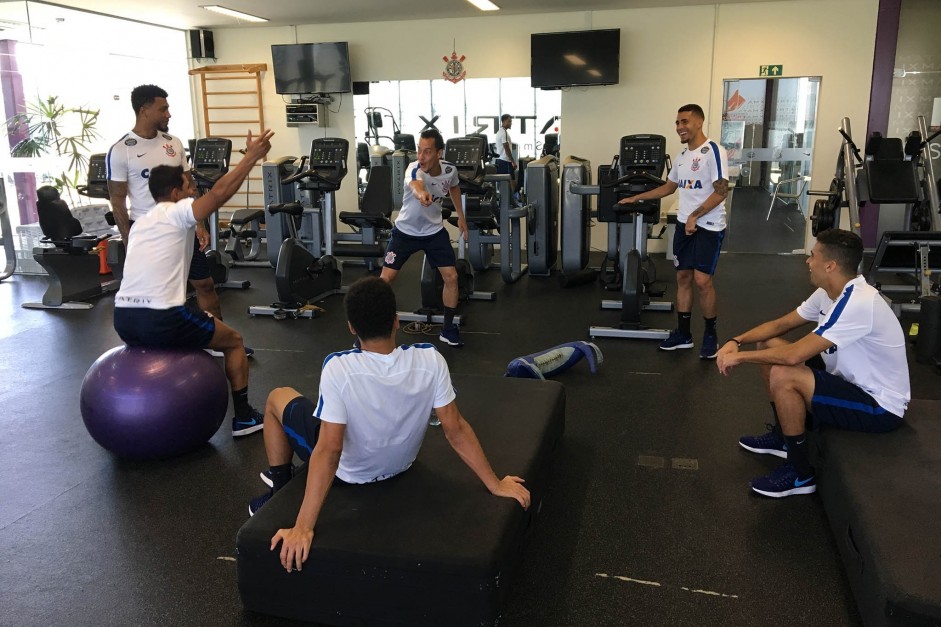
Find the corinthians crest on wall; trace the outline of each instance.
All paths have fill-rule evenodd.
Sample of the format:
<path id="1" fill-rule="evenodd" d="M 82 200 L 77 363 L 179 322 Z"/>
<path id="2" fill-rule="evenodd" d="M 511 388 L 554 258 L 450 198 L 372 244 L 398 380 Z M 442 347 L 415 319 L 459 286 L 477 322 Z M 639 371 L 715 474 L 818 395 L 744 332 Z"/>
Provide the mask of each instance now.
<path id="1" fill-rule="evenodd" d="M 443 60 L 446 65 L 445 70 L 442 74 L 444 79 L 456 84 L 466 77 L 466 70 L 464 69 L 463 62 L 466 58 L 464 55 L 458 56 L 455 49 L 449 57 L 444 55 Z"/>

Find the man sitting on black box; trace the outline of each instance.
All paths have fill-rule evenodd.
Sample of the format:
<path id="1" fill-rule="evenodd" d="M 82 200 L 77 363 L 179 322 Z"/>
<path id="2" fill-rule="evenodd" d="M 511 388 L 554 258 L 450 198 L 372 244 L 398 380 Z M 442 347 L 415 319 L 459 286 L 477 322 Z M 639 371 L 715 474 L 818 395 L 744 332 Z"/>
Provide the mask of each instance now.
<path id="1" fill-rule="evenodd" d="M 811 282 L 818 289 L 794 311 L 727 340 L 717 354 L 718 371 L 727 376 L 740 362 L 761 364 L 776 423 L 766 435 L 741 437 L 739 444 L 748 451 L 786 458 L 787 462 L 769 475 L 752 480 L 751 489 L 765 496 L 778 497 L 815 492 L 816 478 L 809 460 L 805 425 L 810 410 L 815 424 L 868 432 L 889 432 L 899 427 L 911 396 L 904 335 L 897 318 L 877 290 L 857 273 L 864 247 L 858 234 L 832 228 L 820 234 L 807 260 Z M 793 343 L 781 337 L 787 333 L 809 323 L 816 323 L 816 329 Z M 822 358 L 822 368 L 805 365 L 805 360 Z M 756 351 L 739 351 L 742 344 L 757 343 Z"/>
<path id="2" fill-rule="evenodd" d="M 270 393 L 265 408 L 264 442 L 270 470 L 262 475 L 273 489 L 249 503 L 251 516 L 291 479 L 293 453 L 309 463 L 306 491 L 293 529 L 280 529 L 272 538 L 271 550 L 281 543 L 280 561 L 287 570 L 299 569 L 308 556 L 317 518 L 330 487 L 333 483 L 364 484 L 391 478 L 407 470 L 416 458 L 433 408 L 451 446 L 494 495 L 516 499 L 526 509 L 530 504 L 530 494 L 520 477 L 507 476 L 500 480 L 494 473 L 475 434 L 458 409 L 447 363 L 431 343 L 395 346 L 395 335 L 398 325 L 395 297 L 389 284 L 374 276 L 354 282 L 344 300 L 350 331 L 359 338 L 361 347 L 329 355 L 323 365 L 319 398 L 316 404 L 293 388 L 277 388 Z"/>

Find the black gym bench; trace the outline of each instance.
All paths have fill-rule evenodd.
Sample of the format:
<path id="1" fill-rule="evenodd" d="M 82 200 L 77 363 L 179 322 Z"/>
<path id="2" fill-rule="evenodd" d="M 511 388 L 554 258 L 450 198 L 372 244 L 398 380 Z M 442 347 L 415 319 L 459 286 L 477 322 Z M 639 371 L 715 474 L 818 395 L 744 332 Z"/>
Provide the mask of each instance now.
<path id="1" fill-rule="evenodd" d="M 271 538 L 278 529 L 293 527 L 306 484 L 306 466 L 240 529 L 237 538 L 238 586 L 245 608 L 266 614 L 333 625 L 496 625 L 500 621 L 502 603 L 512 582 L 528 535 L 540 510 L 553 451 L 564 430 L 565 394 L 561 383 L 486 376 L 454 376 L 459 406 L 476 432 L 497 475 L 521 475 L 532 494 L 532 507 L 524 511 L 515 500 L 492 496 L 448 444 L 440 427 L 430 427 L 414 465 L 402 475 L 375 484 L 332 487 L 320 514 L 309 557 L 302 570 L 289 573 L 280 565 L 278 551 L 270 551 Z"/>
<path id="2" fill-rule="evenodd" d="M 867 627 L 941 625 L 941 400 L 913 400 L 905 415 L 905 424 L 894 433 L 871 434 L 837 430 L 824 430 L 817 440 L 818 487 L 863 621 Z"/>

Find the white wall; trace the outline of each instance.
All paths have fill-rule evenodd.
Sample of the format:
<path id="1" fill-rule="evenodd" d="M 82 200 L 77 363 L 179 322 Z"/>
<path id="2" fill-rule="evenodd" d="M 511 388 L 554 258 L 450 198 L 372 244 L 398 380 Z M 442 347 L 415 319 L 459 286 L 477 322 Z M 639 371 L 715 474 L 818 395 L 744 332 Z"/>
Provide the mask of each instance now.
<path id="1" fill-rule="evenodd" d="M 354 81 L 439 78 L 444 65 L 441 59 L 455 47 L 464 56 L 469 77 L 529 76 L 530 33 L 600 28 L 622 29 L 620 85 L 572 89 L 562 92 L 563 152 L 590 159 L 594 168 L 611 160 L 621 135 L 647 132 L 666 135 L 671 154 L 681 149 L 672 129 L 677 105 L 698 101 L 707 112 L 707 132 L 719 135 L 723 78 L 757 78 L 760 64 L 783 64 L 786 76 L 823 76 L 812 187 L 827 187 L 840 143 L 835 129 L 844 115 L 857 121 L 857 134 L 865 134 L 878 0 L 785 0 L 781 2 L 470 18 L 465 19 L 224 29 L 214 31 L 219 64 L 271 62 L 270 44 L 349 40 Z M 281 97 L 274 93 L 274 78 L 269 70 L 264 80 L 265 120 L 277 133 L 272 154 L 305 154 L 313 137 L 326 135 L 354 138 L 351 95 L 333 106 L 328 128 L 287 129 Z M 338 194 L 339 209 L 355 206 L 355 185 L 346 185 Z M 604 248 L 604 229 L 594 229 L 593 246 Z"/>

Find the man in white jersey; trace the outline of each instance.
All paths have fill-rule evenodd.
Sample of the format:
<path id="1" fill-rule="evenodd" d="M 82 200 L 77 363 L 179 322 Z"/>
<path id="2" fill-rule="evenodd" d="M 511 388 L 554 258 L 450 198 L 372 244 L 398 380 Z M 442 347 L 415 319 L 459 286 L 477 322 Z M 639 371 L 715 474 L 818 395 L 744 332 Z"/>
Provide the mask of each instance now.
<path id="1" fill-rule="evenodd" d="M 252 501 L 249 508 L 251 516 L 291 479 L 293 454 L 309 464 L 306 491 L 293 529 L 280 529 L 272 538 L 272 550 L 281 542 L 280 562 L 287 570 L 300 569 L 308 555 L 318 516 L 329 489 L 335 483 L 362 484 L 384 480 L 406 471 L 417 458 L 433 408 L 451 446 L 493 495 L 515 499 L 526 509 L 530 504 L 530 494 L 519 477 L 509 475 L 500 480 L 494 473 L 473 430 L 458 409 L 447 363 L 431 343 L 395 346 L 395 335 L 399 325 L 394 294 L 389 284 L 373 276 L 354 282 L 344 300 L 350 331 L 359 338 L 362 347 L 329 355 L 324 362 L 317 404 L 290 387 L 274 389 L 266 402 L 264 440 L 270 469 L 263 476 L 273 489 Z"/>
<path id="2" fill-rule="evenodd" d="M 438 268 L 444 283 L 442 297 L 444 309 L 444 323 L 438 340 L 457 347 L 463 346 L 458 328 L 453 322 L 459 298 L 456 259 L 442 216 L 442 201 L 446 196 L 450 197 L 458 217 L 458 227 L 466 240 L 468 233 L 463 209 L 457 166 L 442 160 L 445 144 L 438 130 L 430 129 L 421 133 L 418 145 L 417 161 L 410 164 L 406 171 L 402 206 L 397 216 L 384 259 L 381 278 L 391 284 L 408 258 L 416 252 L 423 251 L 432 268 Z"/>
<path id="3" fill-rule="evenodd" d="M 733 337 L 720 348 L 716 365 L 724 376 L 740 363 L 759 363 L 769 392 L 775 423 L 765 435 L 741 437 L 739 444 L 748 451 L 786 458 L 787 462 L 769 475 L 752 480 L 751 489 L 764 496 L 778 497 L 815 492 L 816 486 L 814 471 L 809 462 L 805 429 L 810 417 L 814 426 L 827 425 L 856 431 L 887 432 L 899 427 L 911 396 L 904 334 L 898 320 L 879 292 L 857 273 L 864 249 L 859 235 L 835 228 L 821 233 L 807 260 L 811 282 L 818 289 L 794 311 Z M 782 337 L 793 329 L 812 323 L 815 329 L 794 343 Z M 757 343 L 755 351 L 740 351 L 741 344 Z"/>
<path id="4" fill-rule="evenodd" d="M 495 142 L 497 155 L 495 161 L 496 172 L 499 174 L 508 174 L 515 179 L 515 183 L 511 185 L 514 191 L 514 202 L 518 202 L 518 192 L 520 188 L 520 177 L 521 173 L 517 173 L 517 164 L 513 158 L 512 143 L 508 131 L 512 127 L 513 117 L 506 113 L 501 116 L 501 129 L 496 133 Z"/>
<path id="5" fill-rule="evenodd" d="M 234 195 L 257 161 L 265 156 L 270 148 L 270 130 L 254 140 L 249 130 L 245 155 L 236 167 L 221 178 L 205 195 L 193 200 L 196 190 L 191 178 L 186 175 L 182 166 L 155 166 L 148 177 L 148 186 L 157 203 L 147 214 L 139 218 L 132 238 L 128 241 L 122 284 L 115 297 L 114 326 L 122 340 L 132 346 L 178 347 L 198 349 L 212 348 L 223 352 L 225 371 L 231 387 L 235 413 L 232 422 L 234 436 L 248 435 L 261 429 L 263 416 L 248 403 L 248 363 L 241 334 L 203 310 L 193 311 L 185 307 L 187 267 L 194 245 L 194 233 L 197 222 L 206 219 Z"/>
<path id="6" fill-rule="evenodd" d="M 678 327 L 658 346 L 662 350 L 688 349 L 694 346 L 690 325 L 695 283 L 705 324 L 705 329 L 700 351 L 700 359 L 715 359 L 718 349 L 716 322 L 717 316 L 716 295 L 713 280 L 726 228 L 725 200 L 728 195 L 727 152 L 715 142 L 706 138 L 703 132 L 704 112 L 698 104 L 688 104 L 679 108 L 676 119 L 676 132 L 686 147 L 675 160 L 665 184 L 652 190 L 620 201 L 623 205 L 641 200 L 662 198 L 679 189 L 680 197 L 673 243 L 674 264 L 677 271 L 677 305 Z"/>
<path id="7" fill-rule="evenodd" d="M 180 166 L 189 171 L 182 141 L 168 133 L 170 114 L 166 91 L 155 85 L 140 85 L 131 91 L 131 102 L 136 118 L 134 128 L 111 147 L 107 155 L 107 173 L 110 201 L 116 222 L 124 242 L 128 244 L 131 225 L 149 212 L 156 204 L 148 186 L 149 172 L 158 165 Z M 195 290 L 198 307 L 218 319 L 222 319 L 221 307 L 211 275 L 211 269 L 203 250 L 209 243 L 209 234 L 201 221 L 196 228 L 196 245 L 192 251 L 188 279 Z M 130 211 L 126 204 L 130 199 Z"/>

